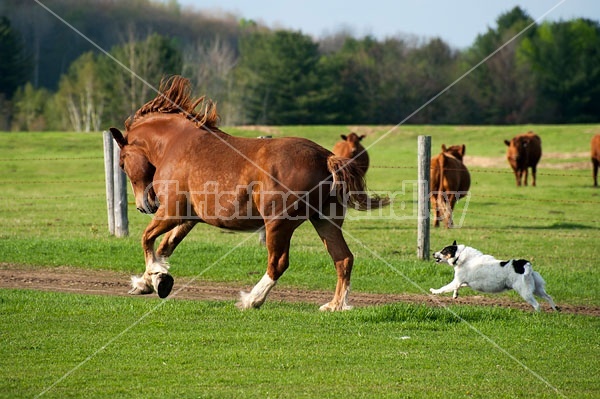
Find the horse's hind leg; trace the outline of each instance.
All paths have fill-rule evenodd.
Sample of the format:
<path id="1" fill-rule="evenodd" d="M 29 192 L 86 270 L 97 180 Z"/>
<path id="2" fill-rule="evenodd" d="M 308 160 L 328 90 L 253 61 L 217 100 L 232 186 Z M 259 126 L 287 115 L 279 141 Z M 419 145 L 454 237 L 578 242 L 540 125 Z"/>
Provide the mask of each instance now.
<path id="1" fill-rule="evenodd" d="M 290 243 L 293 232 L 297 226 L 289 226 L 284 224 L 280 224 L 276 221 L 266 224 L 266 245 L 268 252 L 268 260 L 267 271 L 260 281 L 256 284 L 250 292 L 240 292 L 240 301 L 235 305 L 241 309 L 259 308 L 265 301 L 270 291 L 275 285 L 280 276 L 285 272 L 289 265 L 289 253 Z M 285 221 L 289 224 L 291 222 Z"/>
<path id="2" fill-rule="evenodd" d="M 341 226 L 344 219 L 319 219 L 313 218 L 311 221 L 335 264 L 338 279 L 333 299 L 328 303 L 320 307 L 320 311 L 329 311 L 348 310 L 353 308 L 347 302 L 347 298 L 350 288 L 350 281 L 354 258 L 347 245 L 342 233 Z"/>

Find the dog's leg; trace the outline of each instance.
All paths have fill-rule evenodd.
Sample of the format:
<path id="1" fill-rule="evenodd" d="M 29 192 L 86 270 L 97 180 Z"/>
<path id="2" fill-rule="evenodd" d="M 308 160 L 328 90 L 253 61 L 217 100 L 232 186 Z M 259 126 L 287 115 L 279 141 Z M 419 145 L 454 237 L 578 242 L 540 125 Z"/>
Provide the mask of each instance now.
<path id="1" fill-rule="evenodd" d="M 545 290 L 545 282 L 539 273 L 535 272 L 534 271 L 533 276 L 535 284 L 534 294 L 544 299 L 549 303 L 553 310 L 560 311 L 560 308 L 557 307 L 552 298 Z"/>
<path id="2" fill-rule="evenodd" d="M 544 291 L 538 293 L 536 290 L 536 295 L 546 300 L 550 305 L 552 309 L 556 311 L 560 311 L 560 309 L 554 302 L 551 296 L 549 295 Z"/>
<path id="3" fill-rule="evenodd" d="M 454 280 L 447 285 L 437 289 L 430 288 L 430 292 L 435 295 L 444 293 L 449 292 L 456 292 L 456 295 L 458 290 L 461 286 L 461 284 L 458 280 Z"/>
<path id="4" fill-rule="evenodd" d="M 540 311 L 540 306 L 534 297 L 533 293 L 534 287 L 530 287 L 525 280 L 514 284 L 513 289 L 520 294 L 522 298 L 534 307 L 535 311 Z"/>
<path id="5" fill-rule="evenodd" d="M 459 288 L 468 286 L 468 284 L 464 283 L 463 283 L 459 286 L 460 287 L 454 290 L 453 295 L 453 299 L 457 299 L 458 297 L 458 295 Z"/>
<path id="6" fill-rule="evenodd" d="M 534 273 L 529 263 L 527 263 L 523 274 L 513 282 L 513 288 L 516 292 L 520 294 L 523 299 L 533 306 L 536 311 L 540 311 L 540 305 L 534 297 L 534 293 L 536 286 L 535 278 L 533 274 Z"/>
<path id="7" fill-rule="evenodd" d="M 534 307 L 535 311 L 538 312 L 540 311 L 540 306 L 539 304 L 534 297 L 533 294 L 529 294 L 531 295 L 524 296 L 522 295 L 525 300 Z"/>

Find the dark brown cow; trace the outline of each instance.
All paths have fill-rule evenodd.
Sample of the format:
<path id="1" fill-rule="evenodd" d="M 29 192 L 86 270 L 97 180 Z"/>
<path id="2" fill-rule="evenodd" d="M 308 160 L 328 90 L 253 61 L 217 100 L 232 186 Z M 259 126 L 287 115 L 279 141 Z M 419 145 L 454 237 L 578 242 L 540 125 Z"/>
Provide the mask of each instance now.
<path id="1" fill-rule="evenodd" d="M 466 195 L 470 187 L 470 175 L 466 167 L 463 162 L 463 158 L 466 149 L 465 145 L 456 145 L 448 148 L 444 145 L 441 146 L 442 152 L 436 156 L 431 161 L 430 176 L 430 198 L 435 214 L 434 226 L 439 228 L 439 221 L 444 220 L 447 228 L 451 228 L 453 224 L 452 217 L 452 213 L 457 200 Z"/>
<path id="2" fill-rule="evenodd" d="M 600 134 L 597 134 L 592 138 L 591 143 L 591 159 L 593 167 L 593 171 L 594 187 L 598 186 L 597 176 L 598 174 L 598 169 L 600 165 Z"/>
<path id="3" fill-rule="evenodd" d="M 524 185 L 527 186 L 528 168 L 531 168 L 532 174 L 532 186 L 536 186 L 536 168 L 542 154 L 542 148 L 541 139 L 536 133 L 530 132 L 516 136 L 509 141 L 503 140 L 507 147 L 507 159 L 515 174 L 517 186 L 521 186 L 521 182 L 523 177 Z"/>
<path id="4" fill-rule="evenodd" d="M 363 176 L 365 175 L 369 166 L 369 157 L 366 150 L 360 143 L 365 136 L 365 135 L 358 136 L 357 134 L 352 132 L 347 136 L 343 134 L 339 136 L 343 139 L 336 143 L 332 151 L 336 156 L 354 159 Z"/>

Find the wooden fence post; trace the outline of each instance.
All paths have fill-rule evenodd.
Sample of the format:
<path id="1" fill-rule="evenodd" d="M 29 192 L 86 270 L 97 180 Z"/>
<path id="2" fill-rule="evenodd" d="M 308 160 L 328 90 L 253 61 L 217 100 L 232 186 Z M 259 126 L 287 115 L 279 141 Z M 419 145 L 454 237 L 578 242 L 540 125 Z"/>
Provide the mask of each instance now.
<path id="1" fill-rule="evenodd" d="M 429 190 L 430 170 L 431 148 L 431 136 L 418 136 L 418 220 L 417 243 L 417 255 L 420 260 L 429 260 L 430 244 L 429 240 L 430 236 L 430 213 Z"/>
<path id="2" fill-rule="evenodd" d="M 119 146 L 115 146 L 113 152 L 113 169 L 114 191 L 114 203 L 115 237 L 124 237 L 129 235 L 128 226 L 127 201 L 127 178 L 123 170 L 119 166 L 120 150 Z"/>
<path id="3" fill-rule="evenodd" d="M 105 173 L 107 208 L 109 233 L 118 237 L 123 237 L 128 236 L 127 191 L 127 187 L 126 176 L 119 166 L 120 148 L 116 146 L 111 133 L 107 131 L 103 131 Z"/>
<path id="4" fill-rule="evenodd" d="M 114 141 L 110 132 L 104 130 L 103 134 L 104 150 L 105 183 L 106 189 L 107 212 L 108 218 L 108 228 L 111 235 L 115 234 L 114 205 L 114 191 L 113 168 L 113 161 Z"/>

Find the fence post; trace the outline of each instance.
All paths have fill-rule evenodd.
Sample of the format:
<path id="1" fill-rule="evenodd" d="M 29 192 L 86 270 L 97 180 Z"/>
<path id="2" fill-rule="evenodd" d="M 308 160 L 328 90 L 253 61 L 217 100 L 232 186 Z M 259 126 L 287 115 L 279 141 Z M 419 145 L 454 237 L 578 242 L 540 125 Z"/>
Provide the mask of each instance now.
<path id="1" fill-rule="evenodd" d="M 111 235 L 115 234 L 114 204 L 114 191 L 113 168 L 113 161 L 114 141 L 110 132 L 104 130 L 103 134 L 104 150 L 105 183 L 106 189 L 107 212 L 108 218 L 108 228 Z"/>
<path id="2" fill-rule="evenodd" d="M 113 152 L 113 173 L 114 195 L 114 222 L 115 228 L 114 235 L 117 237 L 124 237 L 129 235 L 128 226 L 127 201 L 127 187 L 126 176 L 122 169 L 119 166 L 120 150 L 119 146 L 115 146 Z"/>
<path id="3" fill-rule="evenodd" d="M 119 147 L 114 145 L 114 141 L 111 133 L 107 131 L 103 132 L 106 193 L 109 234 L 119 237 L 123 237 L 128 236 L 127 192 L 126 177 L 125 173 L 120 169 L 119 164 L 120 151 Z"/>
<path id="4" fill-rule="evenodd" d="M 430 236 L 430 212 L 429 191 L 430 169 L 431 147 L 431 136 L 418 136 L 418 220 L 417 243 L 417 255 L 420 260 L 429 260 L 430 244 L 429 240 Z"/>

